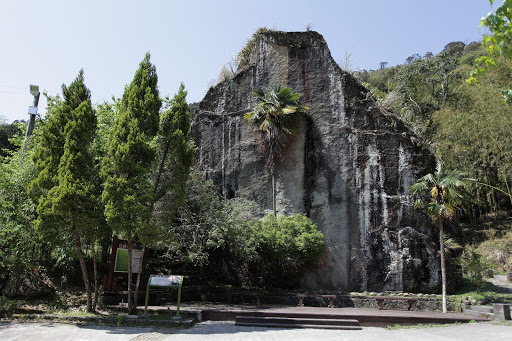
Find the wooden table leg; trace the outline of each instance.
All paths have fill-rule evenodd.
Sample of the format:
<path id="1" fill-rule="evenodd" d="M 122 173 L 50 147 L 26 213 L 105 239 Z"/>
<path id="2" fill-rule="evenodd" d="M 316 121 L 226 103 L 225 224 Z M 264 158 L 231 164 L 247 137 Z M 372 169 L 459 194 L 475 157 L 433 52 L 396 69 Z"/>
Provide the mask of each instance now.
<path id="1" fill-rule="evenodd" d="M 383 310 L 383 306 L 384 300 L 377 300 L 377 305 L 378 303 L 379 310 Z"/>
<path id="2" fill-rule="evenodd" d="M 299 302 L 298 306 L 300 307 L 304 307 L 303 300 L 304 296 L 302 295 L 298 295 L 297 297 L 299 298 Z"/>

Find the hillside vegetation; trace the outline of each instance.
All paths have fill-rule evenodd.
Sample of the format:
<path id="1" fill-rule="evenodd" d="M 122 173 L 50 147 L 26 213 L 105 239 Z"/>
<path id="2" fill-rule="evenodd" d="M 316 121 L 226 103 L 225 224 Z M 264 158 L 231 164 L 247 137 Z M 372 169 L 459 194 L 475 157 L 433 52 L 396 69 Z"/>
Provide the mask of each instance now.
<path id="1" fill-rule="evenodd" d="M 476 83 L 470 84 L 466 81 L 470 76 L 476 59 L 487 54 L 482 42 L 474 42 L 467 45 L 461 42 L 451 42 L 437 55 L 428 52 L 425 56 L 414 55 L 407 58 L 404 64 L 370 71 L 360 71 L 355 74 L 373 94 L 382 109 L 394 113 L 410 125 L 439 158 L 448 166 L 465 172 L 469 177 L 477 179 L 470 190 L 473 195 L 472 201 L 465 212 L 459 212 L 458 216 L 466 232 L 452 231 L 452 235 L 459 235 L 458 243 L 468 245 L 474 244 L 488 266 L 503 273 L 512 267 L 512 221 L 510 217 L 511 201 L 510 197 L 512 156 L 512 106 L 503 102 L 502 90 L 510 85 L 512 66 L 510 59 L 496 57 L 496 67 L 489 67 Z"/>

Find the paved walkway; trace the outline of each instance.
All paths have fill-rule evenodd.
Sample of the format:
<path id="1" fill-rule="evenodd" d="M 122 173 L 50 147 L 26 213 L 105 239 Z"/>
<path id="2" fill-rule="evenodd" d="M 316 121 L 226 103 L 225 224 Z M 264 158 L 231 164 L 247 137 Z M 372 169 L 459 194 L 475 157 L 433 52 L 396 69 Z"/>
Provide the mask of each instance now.
<path id="1" fill-rule="evenodd" d="M 34 341 L 56 340 L 61 341 L 75 340 L 152 341 L 172 341 L 177 339 L 186 341 L 207 340 L 223 341 L 238 340 L 250 341 L 263 340 L 334 340 L 353 341 L 386 340 L 403 341 L 407 340 L 424 341 L 450 341 L 454 340 L 467 341 L 493 340 L 491 341 L 511 340 L 512 326 L 495 325 L 490 323 L 478 323 L 422 328 L 389 330 L 375 327 L 366 327 L 359 331 L 350 331 L 307 329 L 279 329 L 252 327 L 235 327 L 233 322 L 217 321 L 210 321 L 197 324 L 192 328 L 184 330 L 173 329 L 100 326 L 78 326 L 66 324 L 40 323 L 0 323 L 0 340 L 5 341 L 23 340 Z"/>
<path id="2" fill-rule="evenodd" d="M 490 282 L 494 285 L 497 292 L 506 293 L 512 293 L 512 282 L 508 282 L 507 279 L 506 275 L 495 275 L 494 277 L 490 278 L 486 278 L 485 280 Z"/>

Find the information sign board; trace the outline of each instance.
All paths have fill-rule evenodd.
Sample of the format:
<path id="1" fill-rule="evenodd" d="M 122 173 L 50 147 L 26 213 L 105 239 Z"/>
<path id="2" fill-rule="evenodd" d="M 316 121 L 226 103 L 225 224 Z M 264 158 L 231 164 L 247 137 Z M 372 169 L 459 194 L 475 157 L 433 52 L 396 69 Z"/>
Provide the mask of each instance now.
<path id="1" fill-rule="evenodd" d="M 151 275 L 149 281 L 148 285 L 150 286 L 167 287 L 176 287 L 180 285 L 183 279 L 183 276 L 163 275 Z"/>
<path id="2" fill-rule="evenodd" d="M 115 266 L 114 271 L 117 272 L 128 273 L 128 249 L 118 248 L 116 251 Z M 143 255 L 141 250 L 133 249 L 132 252 L 132 273 L 136 274 L 139 273 L 140 264 L 142 259 Z"/>
<path id="3" fill-rule="evenodd" d="M 181 289 L 184 277 L 180 275 L 150 275 L 146 289 L 145 308 L 145 314 L 147 317 L 147 310 L 149 298 L 149 291 L 150 287 L 178 287 L 177 307 L 176 318 L 180 318 L 179 313 L 180 309 L 181 293 Z"/>

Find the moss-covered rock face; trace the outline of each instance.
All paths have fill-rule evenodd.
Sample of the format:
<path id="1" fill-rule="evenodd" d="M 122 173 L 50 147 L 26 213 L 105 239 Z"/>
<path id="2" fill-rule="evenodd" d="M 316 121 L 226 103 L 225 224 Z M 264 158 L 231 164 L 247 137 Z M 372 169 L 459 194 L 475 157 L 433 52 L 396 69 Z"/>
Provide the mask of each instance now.
<path id="1" fill-rule="evenodd" d="M 430 152 L 420 145 L 410 129 L 393 115 L 383 112 L 378 108 L 365 88 L 349 74 L 342 71 L 334 61 L 323 37 L 315 32 L 290 32 L 263 31 L 258 33 L 247 64 L 231 79 L 211 88 L 194 113 L 195 121 L 193 131 L 198 148 L 196 164 L 213 180 L 221 194 L 227 198 L 242 196 L 258 202 L 262 215 L 272 210 L 271 182 L 266 166 L 268 154 L 263 135 L 243 119 L 243 114 L 255 108 L 256 100 L 251 93 L 257 88 L 269 89 L 278 84 L 291 87 L 294 92 L 301 93 L 302 104 L 310 108 L 308 114 L 297 122 L 297 132 L 282 150 L 277 165 L 277 214 L 303 213 L 311 217 L 325 236 L 326 249 L 317 268 L 304 274 L 304 289 L 345 290 L 394 290 L 430 292 L 436 290 L 440 281 L 436 239 L 430 221 L 413 209 L 413 199 L 408 192 L 408 187 L 419 177 L 433 170 L 434 158 Z"/>

